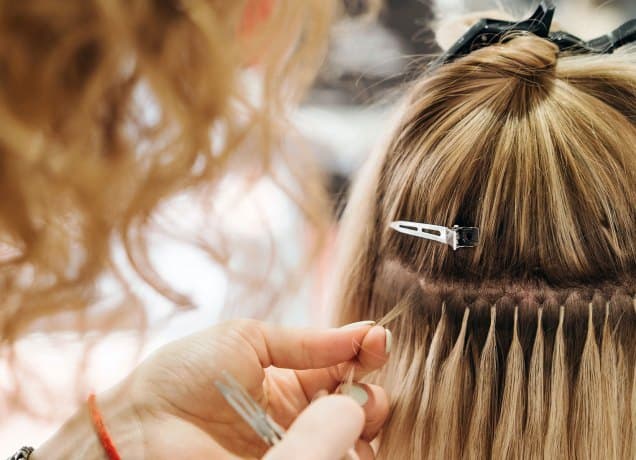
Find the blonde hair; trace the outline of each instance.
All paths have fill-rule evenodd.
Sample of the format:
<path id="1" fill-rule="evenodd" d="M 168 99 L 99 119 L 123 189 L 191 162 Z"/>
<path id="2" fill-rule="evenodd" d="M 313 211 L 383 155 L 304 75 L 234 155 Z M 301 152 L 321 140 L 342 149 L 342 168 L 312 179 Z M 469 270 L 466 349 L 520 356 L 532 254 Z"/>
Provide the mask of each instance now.
<path id="1" fill-rule="evenodd" d="M 381 438 L 379 459 L 635 458 L 636 454 L 636 282 L 636 53 L 625 48 L 612 55 L 559 55 L 556 45 L 532 35 L 519 35 L 426 73 L 409 91 L 387 148 L 370 160 L 355 185 L 343 224 L 335 307 L 341 323 L 378 318 L 393 331 L 395 345 L 387 368 L 374 380 L 385 385 L 393 401 L 392 415 Z M 393 232 L 388 223 L 400 219 L 450 226 L 457 224 L 481 228 L 480 246 L 453 251 L 447 246 Z"/>
<path id="2" fill-rule="evenodd" d="M 143 279 L 179 303 L 181 299 L 162 283 L 148 259 L 146 235 L 151 216 L 161 202 L 181 191 L 198 189 L 211 196 L 219 179 L 228 171 L 238 154 L 258 174 L 267 173 L 273 152 L 277 148 L 289 104 L 297 102 L 317 71 L 326 43 L 334 2 L 321 0 L 236 0 L 87 0 L 56 2 L 33 0 L 26 2 L 0 2 L 0 254 L 0 341 L 12 341 L 35 319 L 65 310 L 83 311 L 96 300 L 95 281 L 107 271 L 117 275 L 110 243 L 120 240 L 131 265 Z M 255 92 L 244 74 L 258 75 L 260 95 L 256 101 L 248 95 Z M 127 296 L 121 307 L 132 311 L 132 300 Z M 111 318 L 121 316 L 121 308 L 111 314 Z M 214 247 L 207 250 L 213 256 L 220 249 Z M 310 215 L 316 210 L 309 204 L 306 209 Z"/>

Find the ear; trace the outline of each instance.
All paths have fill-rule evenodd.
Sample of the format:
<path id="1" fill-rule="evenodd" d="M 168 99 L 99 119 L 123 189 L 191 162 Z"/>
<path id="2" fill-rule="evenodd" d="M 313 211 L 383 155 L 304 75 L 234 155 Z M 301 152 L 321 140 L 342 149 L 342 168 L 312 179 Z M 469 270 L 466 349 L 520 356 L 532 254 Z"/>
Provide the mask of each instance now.
<path id="1" fill-rule="evenodd" d="M 487 18 L 510 21 L 515 19 L 503 12 L 496 10 L 489 10 L 469 14 L 457 17 L 441 20 L 436 24 L 435 33 L 436 40 L 439 46 L 445 51 L 451 47 L 466 31 L 481 19 Z"/>

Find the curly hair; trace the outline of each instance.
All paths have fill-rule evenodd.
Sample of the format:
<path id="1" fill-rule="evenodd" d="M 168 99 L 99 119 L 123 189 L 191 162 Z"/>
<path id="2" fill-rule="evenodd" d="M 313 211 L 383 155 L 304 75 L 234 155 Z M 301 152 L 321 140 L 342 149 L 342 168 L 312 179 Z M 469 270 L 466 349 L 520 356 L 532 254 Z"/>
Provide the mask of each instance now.
<path id="1" fill-rule="evenodd" d="M 214 186 L 239 154 L 262 173 L 268 168 L 289 104 L 298 101 L 317 71 L 324 51 L 333 4 L 322 0 L 242 0 L 77 0 L 69 1 L 27 0 L 0 2 L 0 341 L 11 342 L 36 318 L 67 310 L 84 311 L 96 301 L 95 281 L 106 272 L 114 272 L 112 241 L 121 241 L 128 260 L 142 278 L 170 296 L 150 264 L 147 253 L 147 225 L 160 202 L 182 191 Z M 253 98 L 253 80 L 258 81 L 259 95 Z"/>

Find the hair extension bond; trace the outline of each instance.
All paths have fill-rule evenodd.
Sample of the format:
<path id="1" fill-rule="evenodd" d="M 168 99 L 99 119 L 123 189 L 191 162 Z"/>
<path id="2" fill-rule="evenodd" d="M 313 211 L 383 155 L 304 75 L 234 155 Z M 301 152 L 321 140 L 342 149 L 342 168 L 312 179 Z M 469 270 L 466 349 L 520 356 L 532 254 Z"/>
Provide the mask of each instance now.
<path id="1" fill-rule="evenodd" d="M 417 81 L 406 96 L 397 125 L 385 148 L 370 159 L 354 186 L 341 231 L 338 283 L 334 304 L 342 323 L 375 318 L 389 324 L 395 338 L 391 362 L 374 379 L 387 387 L 393 401 L 392 415 L 380 441 L 379 458 L 388 459 L 570 459 L 632 459 L 636 457 L 636 170 L 636 49 L 627 45 L 608 55 L 563 53 L 551 40 L 523 32 L 432 69 Z M 397 220 L 479 227 L 479 245 L 454 251 L 447 245 L 397 232 L 389 226 Z"/>

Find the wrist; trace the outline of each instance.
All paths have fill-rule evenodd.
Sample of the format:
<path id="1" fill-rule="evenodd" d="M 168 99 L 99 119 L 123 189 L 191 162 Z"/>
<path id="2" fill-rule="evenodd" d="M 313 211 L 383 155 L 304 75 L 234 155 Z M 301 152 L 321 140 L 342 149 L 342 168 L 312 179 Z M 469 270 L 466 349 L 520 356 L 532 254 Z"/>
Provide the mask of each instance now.
<path id="1" fill-rule="evenodd" d="M 131 398 L 123 383 L 97 396 L 97 405 L 107 430 L 121 457 L 125 459 L 144 459 L 145 446 L 142 426 L 134 403 Z M 102 460 L 107 458 L 90 416 L 87 405 L 83 404 L 81 408 L 60 428 L 56 434 L 34 452 L 31 456 L 31 460 L 73 460 L 77 459 L 96 460 Z"/>

